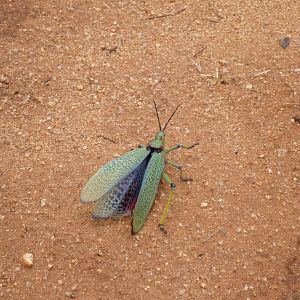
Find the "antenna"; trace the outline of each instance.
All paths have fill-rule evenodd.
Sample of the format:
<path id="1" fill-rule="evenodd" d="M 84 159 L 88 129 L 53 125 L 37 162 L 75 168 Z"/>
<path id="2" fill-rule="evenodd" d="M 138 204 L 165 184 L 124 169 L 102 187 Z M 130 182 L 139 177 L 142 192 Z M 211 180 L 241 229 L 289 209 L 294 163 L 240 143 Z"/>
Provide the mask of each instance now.
<path id="1" fill-rule="evenodd" d="M 164 127 L 162 131 L 166 131 L 165 130 L 168 124 L 176 112 L 177 110 L 180 106 L 181 105 L 178 105 L 168 120 Z"/>
<path id="2" fill-rule="evenodd" d="M 158 113 L 157 105 L 155 101 L 156 100 L 153 100 L 155 108 L 157 118 L 159 126 L 160 131 L 162 131 L 161 125 Z"/>

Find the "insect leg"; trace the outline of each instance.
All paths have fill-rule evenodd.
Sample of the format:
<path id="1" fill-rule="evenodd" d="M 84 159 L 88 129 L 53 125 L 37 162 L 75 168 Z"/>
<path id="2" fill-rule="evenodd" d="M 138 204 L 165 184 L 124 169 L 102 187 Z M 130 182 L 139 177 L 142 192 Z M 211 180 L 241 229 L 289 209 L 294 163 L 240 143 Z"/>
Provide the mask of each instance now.
<path id="1" fill-rule="evenodd" d="M 180 149 L 178 148 L 190 149 L 196 146 L 197 145 L 199 145 L 199 143 L 196 143 L 190 146 L 186 146 L 181 144 L 177 144 L 170 148 L 166 150 L 166 153 L 168 153 L 175 150 Z"/>
<path id="2" fill-rule="evenodd" d="M 180 171 L 180 179 L 185 182 L 192 181 L 193 181 L 193 179 L 188 177 L 184 177 L 183 174 L 182 166 L 180 164 L 170 161 L 167 160 L 166 163 L 174 167 L 178 170 Z"/>
<path id="3" fill-rule="evenodd" d="M 164 210 L 163 214 L 159 223 L 159 226 L 162 231 L 166 233 L 166 229 L 165 231 L 164 226 L 165 220 L 169 211 L 171 202 L 172 201 L 173 193 L 174 189 L 175 191 L 176 186 L 172 181 L 168 175 L 164 172 L 162 176 L 163 176 L 164 180 L 170 185 L 171 189 L 170 194 L 168 199 L 167 204 Z"/>

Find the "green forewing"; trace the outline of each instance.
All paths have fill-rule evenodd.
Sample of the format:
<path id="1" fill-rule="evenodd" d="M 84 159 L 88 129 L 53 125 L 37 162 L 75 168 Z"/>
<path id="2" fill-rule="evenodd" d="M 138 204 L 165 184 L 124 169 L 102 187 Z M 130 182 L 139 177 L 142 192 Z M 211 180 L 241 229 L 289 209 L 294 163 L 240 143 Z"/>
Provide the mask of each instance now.
<path id="1" fill-rule="evenodd" d="M 132 229 L 133 234 L 137 233 L 142 227 L 153 204 L 157 191 L 162 174 L 164 169 L 164 165 L 166 153 L 163 151 L 159 153 L 154 151 L 151 155 L 152 156 L 146 170 L 141 188 L 138 199 L 133 212 Z"/>
<path id="2" fill-rule="evenodd" d="M 137 200 L 146 168 L 150 158 L 150 153 L 132 172 L 121 180 L 109 191 L 96 201 L 93 210 L 93 220 L 112 218 L 116 219 L 125 216 L 130 215 L 132 212 Z"/>
<path id="3" fill-rule="evenodd" d="M 129 152 L 122 156 L 108 163 L 98 170 L 90 179 L 83 189 L 81 195 L 81 202 L 86 203 L 90 202 L 94 202 L 98 200 L 121 181 L 124 178 L 134 170 L 146 157 L 150 152 L 150 151 L 143 147 L 144 148 L 138 148 Z"/>

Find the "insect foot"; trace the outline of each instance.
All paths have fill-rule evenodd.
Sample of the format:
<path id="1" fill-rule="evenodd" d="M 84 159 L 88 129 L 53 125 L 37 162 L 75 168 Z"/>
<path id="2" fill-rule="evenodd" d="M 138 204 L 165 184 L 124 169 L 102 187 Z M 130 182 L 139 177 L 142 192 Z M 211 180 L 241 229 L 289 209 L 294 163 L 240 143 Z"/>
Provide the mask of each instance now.
<path id="1" fill-rule="evenodd" d="M 159 224 L 159 227 L 161 231 L 165 234 L 167 234 L 167 232 L 164 227 L 164 224 Z"/>

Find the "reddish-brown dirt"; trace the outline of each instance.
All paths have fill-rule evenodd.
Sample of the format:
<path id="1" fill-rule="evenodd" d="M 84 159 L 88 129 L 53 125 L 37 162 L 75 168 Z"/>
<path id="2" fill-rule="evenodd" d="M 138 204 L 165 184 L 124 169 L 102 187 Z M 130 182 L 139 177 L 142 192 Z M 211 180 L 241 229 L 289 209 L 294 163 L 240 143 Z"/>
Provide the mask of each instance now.
<path id="1" fill-rule="evenodd" d="M 87 299 L 300 299 L 300 207 L 299 203 L 300 159 L 300 125 L 291 120 L 300 113 L 300 1 L 235 1 L 231 0 L 211 1 L 57 1 L 11 1 L 0 2 L 0 139 L 1 154 L 0 173 L 0 234 L 0 299 L 62 299 L 70 297 Z M 181 182 L 177 171 L 167 166 L 168 172 L 177 185 L 171 210 L 166 222 L 167 235 L 158 230 L 158 223 L 166 203 L 168 192 L 165 183 L 158 191 L 155 204 L 141 233 L 131 236 L 130 218 L 117 221 L 94 222 L 91 218 L 92 206 L 78 203 L 81 189 L 93 173 L 102 165 L 142 143 L 146 144 L 158 130 L 152 99 L 159 103 L 159 112 L 164 123 L 178 103 L 182 104 L 167 130 L 166 145 L 200 143 L 192 150 L 180 150 L 171 154 L 172 159 L 183 164 L 185 173 L 195 180 L 189 184 Z M 27 269 L 20 263 L 24 253 L 33 253 L 33 266 Z M 279 42 L 283 37 L 289 37 L 290 45 Z"/>

